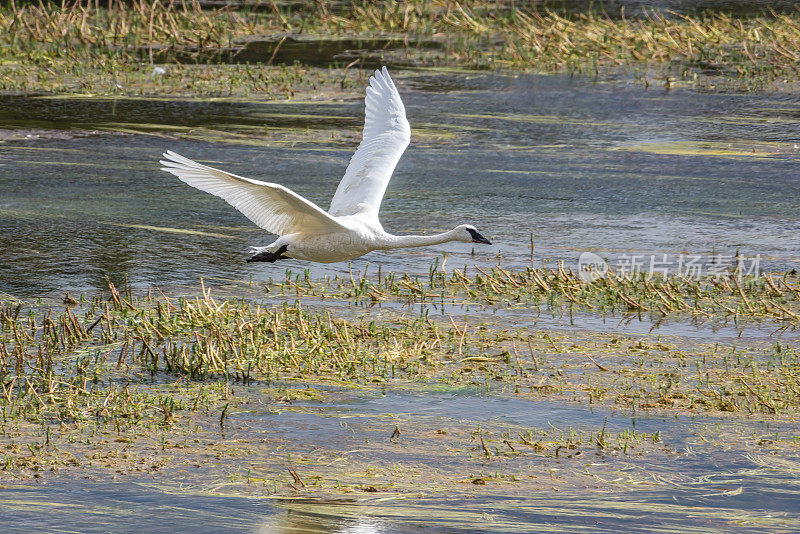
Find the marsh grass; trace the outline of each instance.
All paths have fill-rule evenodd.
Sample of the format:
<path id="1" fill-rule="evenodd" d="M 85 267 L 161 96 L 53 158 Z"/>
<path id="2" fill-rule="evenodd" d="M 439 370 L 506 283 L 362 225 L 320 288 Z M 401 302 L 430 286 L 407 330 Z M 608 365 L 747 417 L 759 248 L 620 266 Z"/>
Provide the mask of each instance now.
<path id="1" fill-rule="evenodd" d="M 796 310 L 796 278 L 743 276 L 734 280 L 625 280 L 619 277 L 587 283 L 567 271 L 542 269 L 445 272 L 435 264 L 427 277 L 354 275 L 326 281 L 295 276 L 267 284 L 267 296 L 215 298 L 205 286 L 193 296 L 168 297 L 155 290 L 144 294 L 110 283 L 107 291 L 94 297 L 66 295 L 63 303 L 35 304 L 9 298 L 0 307 L 0 406 L 2 410 L 0 470 L 4 476 L 28 476 L 65 468 L 108 469 L 123 473 L 151 472 L 173 465 L 212 465 L 216 459 L 269 458 L 246 463 L 254 471 L 235 475 L 229 483 L 265 485 L 278 494 L 286 487 L 305 492 L 415 491 L 416 463 L 446 443 L 432 487 L 462 482 L 468 486 L 534 482 L 556 463 L 570 470 L 591 455 L 661 455 L 670 446 L 657 434 L 628 429 L 495 427 L 432 429 L 423 421 L 391 417 L 370 431 L 385 436 L 369 447 L 379 458 L 418 458 L 383 471 L 356 459 L 344 471 L 336 466 L 337 451 L 296 456 L 294 468 L 306 485 L 300 485 L 273 458 L 286 447 L 283 436 L 273 436 L 265 443 L 218 439 L 228 432 L 249 432 L 235 414 L 281 405 L 280 411 L 325 414 L 322 406 L 342 396 L 329 388 L 468 387 L 494 395 L 611 407 L 633 412 L 720 414 L 791 420 L 800 405 L 800 351 L 787 343 L 711 344 L 651 335 L 640 336 L 538 328 L 526 322 L 485 320 L 505 306 L 541 314 L 541 307 L 581 306 L 585 313 L 663 313 L 668 295 L 697 298 L 689 310 L 675 305 L 672 314 L 705 314 L 794 325 L 792 314 L 775 314 L 769 304 L 754 305 L 771 298 L 788 310 Z M 737 436 L 737 447 L 781 453 L 795 442 L 780 434 Z M 430 304 L 450 300 L 449 314 L 430 314 Z M 571 474 L 562 483 L 576 484 Z"/>
<path id="2" fill-rule="evenodd" d="M 796 276 L 772 274 L 745 275 L 736 268 L 726 276 L 692 279 L 681 276 L 619 276 L 610 271 L 607 276 L 589 283 L 570 270 L 537 268 L 509 271 L 498 266 L 488 271 L 473 266 L 474 275 L 467 276 L 467 268 L 444 271 L 434 264 L 428 277 L 388 276 L 371 278 L 358 274 L 321 282 L 311 282 L 306 275 L 296 275 L 266 284 L 267 294 L 291 295 L 296 298 L 346 299 L 365 307 L 384 306 L 394 301 L 419 310 L 422 317 L 447 333 L 434 332 L 436 339 L 451 340 L 443 352 L 454 355 L 460 367 L 451 370 L 441 366 L 429 375 L 454 383 L 504 383 L 525 395 L 566 397 L 583 402 L 620 404 L 633 409 L 783 414 L 795 413 L 799 400 L 800 363 L 798 350 L 783 342 L 759 348 L 746 345 L 723 348 L 713 343 L 687 347 L 685 341 L 671 347 L 657 336 L 640 337 L 606 333 L 568 336 L 553 330 L 530 330 L 526 323 L 513 328 L 514 315 L 494 326 L 468 320 L 472 315 L 503 310 L 531 313 L 533 318 L 544 312 L 566 315 L 572 324 L 580 324 L 580 314 L 616 317 L 619 322 L 646 321 L 656 328 L 664 321 L 689 321 L 697 327 L 774 325 L 773 334 L 795 331 L 800 313 L 800 290 Z M 468 318 L 463 324 L 454 320 L 454 315 Z M 431 310 L 446 315 L 435 320 Z"/>
<path id="3" fill-rule="evenodd" d="M 71 3 L 7 4 L 0 8 L 0 91 L 150 94 L 251 95 L 289 96 L 309 84 L 322 88 L 348 89 L 347 69 L 363 67 L 363 57 L 346 65 L 330 59 L 335 72 L 309 74 L 313 69 L 302 69 L 301 80 L 286 81 L 286 71 L 270 66 L 285 37 L 319 38 L 392 36 L 407 40 L 408 45 L 396 51 L 386 51 L 383 61 L 405 65 L 564 72 L 593 76 L 625 72 L 642 83 L 670 85 L 680 80 L 709 89 L 758 90 L 796 84 L 799 42 L 798 14 L 769 14 L 741 19 L 716 12 L 691 16 L 652 11 L 636 18 L 612 18 L 601 12 L 563 13 L 544 8 L 519 8 L 512 2 L 487 3 L 466 1 L 355 2 L 341 6 L 318 1 L 293 10 L 273 4 L 270 10 L 228 6 L 204 10 L 196 0 L 177 3 L 134 1 L 123 4 L 79 0 Z M 255 36 L 270 38 L 275 50 L 255 68 L 232 65 L 198 65 L 228 61 Z M 171 63 L 163 74 L 153 76 L 153 64 L 165 61 Z"/>
<path id="4" fill-rule="evenodd" d="M 794 412 L 799 400 L 797 350 L 779 343 L 765 350 L 701 348 L 696 356 L 646 337 L 626 342 L 609 333 L 586 338 L 587 344 L 562 344 L 560 332 L 471 321 L 469 317 L 481 309 L 504 307 L 537 313 L 564 307 L 594 314 L 633 314 L 657 321 L 672 314 L 709 320 L 768 321 L 783 329 L 794 328 L 798 318 L 800 288 L 788 277 L 731 277 L 696 281 L 678 277 L 626 279 L 612 275 L 588 284 L 564 269 L 481 270 L 471 277 L 456 269 L 446 274 L 433 265 L 427 279 L 389 276 L 372 281 L 362 276 L 315 282 L 300 276 L 267 285 L 273 304 L 235 298 L 215 299 L 206 288 L 195 298 L 140 297 L 109 284 L 108 300 L 97 297 L 78 306 L 71 296 L 61 313 L 9 301 L 1 308 L 0 381 L 4 416 L 39 421 L 76 421 L 88 417 L 132 421 L 148 418 L 165 424 L 189 402 L 183 397 L 136 398 L 127 385 L 160 375 L 190 382 L 218 381 L 231 382 L 298 380 L 321 380 L 364 384 L 403 381 L 506 385 L 530 393 L 627 404 L 633 407 L 779 413 Z M 411 313 L 401 312 L 409 303 L 448 304 L 451 315 L 432 317 L 426 307 Z M 375 318 L 357 310 L 394 301 L 398 307 Z M 344 312 L 313 303 L 349 301 Z"/>
<path id="5" fill-rule="evenodd" d="M 290 274 L 283 280 L 267 282 L 266 290 L 303 297 L 317 296 L 323 298 L 328 295 L 364 303 L 398 299 L 407 303 L 424 303 L 446 305 L 501 305 L 509 307 L 563 307 L 603 314 L 632 314 L 655 321 L 670 317 L 690 317 L 698 320 L 777 321 L 790 330 L 800 319 L 800 281 L 794 276 L 765 273 L 761 275 L 745 274 L 736 266 L 720 275 L 695 278 L 677 275 L 616 274 L 612 271 L 592 282 L 587 282 L 569 268 L 528 268 L 512 272 L 498 266 L 487 271 L 476 266 L 445 270 L 437 264 L 431 266 L 429 276 L 424 277 L 390 274 L 373 278 L 358 273 L 321 283 L 310 281 L 308 274 Z"/>

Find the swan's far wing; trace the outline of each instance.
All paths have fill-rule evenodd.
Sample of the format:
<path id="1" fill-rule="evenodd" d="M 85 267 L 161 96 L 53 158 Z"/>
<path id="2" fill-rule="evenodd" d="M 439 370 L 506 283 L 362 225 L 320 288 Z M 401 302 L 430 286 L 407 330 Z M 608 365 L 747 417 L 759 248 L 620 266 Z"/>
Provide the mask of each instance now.
<path id="1" fill-rule="evenodd" d="M 163 170 L 171 173 L 189 185 L 222 198 L 258 226 L 274 234 L 283 235 L 301 231 L 322 232 L 345 229 L 338 221 L 315 204 L 283 186 L 242 177 L 200 164 L 171 151 L 162 154 L 167 159 L 160 161 Z"/>
<path id="2" fill-rule="evenodd" d="M 329 212 L 333 215 L 342 216 L 365 213 L 377 216 L 384 193 L 397 163 L 410 141 L 410 126 L 406 118 L 404 105 L 387 69 L 383 67 L 370 78 L 370 84 L 367 88 L 365 123 L 362 140 L 353 156 L 332 200 Z"/>

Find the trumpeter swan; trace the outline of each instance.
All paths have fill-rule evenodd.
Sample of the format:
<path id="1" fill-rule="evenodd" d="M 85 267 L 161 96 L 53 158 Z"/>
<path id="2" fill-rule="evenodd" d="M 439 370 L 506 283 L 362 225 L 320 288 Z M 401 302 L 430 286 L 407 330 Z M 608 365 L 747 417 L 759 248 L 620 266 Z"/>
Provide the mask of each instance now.
<path id="1" fill-rule="evenodd" d="M 200 164 L 171 151 L 165 152 L 162 170 L 173 174 L 189 185 L 222 198 L 260 227 L 280 237 L 268 246 L 254 249 L 255 255 L 246 260 L 271 262 L 287 258 L 329 263 L 354 259 L 371 251 L 434 245 L 452 241 L 491 244 L 474 226 L 464 224 L 444 233 L 428 236 L 396 236 L 384 231 L 378 216 L 381 201 L 396 164 L 410 141 L 410 128 L 401 99 L 387 69 L 383 67 L 370 77 L 370 84 L 366 90 L 366 116 L 362 140 L 353 156 L 333 198 L 328 212 L 282 185 L 246 178 Z"/>

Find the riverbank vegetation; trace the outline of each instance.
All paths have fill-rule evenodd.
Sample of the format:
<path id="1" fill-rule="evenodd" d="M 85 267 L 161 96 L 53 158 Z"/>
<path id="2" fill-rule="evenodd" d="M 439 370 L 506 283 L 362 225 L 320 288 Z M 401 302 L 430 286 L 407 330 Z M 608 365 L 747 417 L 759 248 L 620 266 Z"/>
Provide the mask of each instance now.
<path id="1" fill-rule="evenodd" d="M 171 454 L 191 463 L 210 449 L 217 455 L 240 454 L 241 443 L 229 447 L 203 435 L 225 426 L 229 410 L 244 413 L 271 404 L 322 403 L 337 396 L 336 390 L 387 388 L 473 388 L 496 396 L 661 414 L 718 416 L 791 421 L 800 405 L 800 349 L 785 341 L 721 343 L 661 334 L 631 334 L 537 326 L 537 317 L 566 315 L 579 323 L 591 316 L 656 325 L 663 320 L 712 322 L 715 328 L 746 328 L 767 325 L 772 331 L 796 328 L 800 290 L 795 276 L 743 276 L 692 281 L 681 277 L 629 280 L 613 277 L 587 282 L 559 268 L 446 273 L 433 266 L 429 278 L 354 276 L 318 282 L 299 275 L 268 283 L 261 293 L 216 298 L 205 287 L 194 296 L 169 297 L 154 289 L 143 295 L 111 284 L 104 294 L 91 297 L 65 295 L 63 303 L 5 301 L 0 310 L 0 431 L 9 443 L 0 459 L 5 475 L 17 476 L 66 467 L 108 467 L 124 473 L 160 469 L 168 461 L 154 452 L 141 463 L 134 441 L 154 451 L 179 448 Z M 657 434 L 623 430 L 606 432 L 605 426 L 596 429 L 532 428 L 490 433 L 462 428 L 456 452 L 480 459 L 525 455 L 559 459 L 587 449 L 599 454 L 658 453 L 665 447 Z M 787 447 L 794 443 L 787 437 L 746 436 L 740 446 Z M 428 436 L 432 430 L 406 421 L 403 431 Z"/>
<path id="2" fill-rule="evenodd" d="M 611 16 L 600 10 L 569 11 L 539 7 L 517 7 L 514 2 L 429 1 L 284 4 L 273 1 L 256 4 L 206 6 L 196 0 L 179 2 L 135 0 L 128 3 L 77 1 L 66 3 L 4 3 L 0 9 L 0 88 L 1 92 L 154 95 L 250 96 L 281 97 L 348 92 L 362 85 L 352 71 L 385 63 L 398 68 L 438 67 L 522 72 L 560 72 L 593 77 L 620 77 L 648 85 L 686 83 L 706 90 L 755 90 L 795 88 L 800 51 L 800 12 L 770 13 L 738 17 L 715 11 L 692 15 L 653 11 L 626 16 L 624 12 Z"/>

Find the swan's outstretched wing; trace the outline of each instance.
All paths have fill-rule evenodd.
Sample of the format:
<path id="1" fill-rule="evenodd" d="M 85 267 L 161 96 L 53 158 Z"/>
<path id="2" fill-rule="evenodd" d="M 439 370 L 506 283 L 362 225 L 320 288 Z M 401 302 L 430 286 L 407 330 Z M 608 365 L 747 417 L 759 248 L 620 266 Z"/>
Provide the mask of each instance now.
<path id="1" fill-rule="evenodd" d="M 329 212 L 333 215 L 338 216 L 366 213 L 377 217 L 381 202 L 386 188 L 397 163 L 410 141 L 410 126 L 406 118 L 404 105 L 387 69 L 383 67 L 370 78 L 370 84 L 367 88 L 365 124 L 361 143 L 353 156 L 332 200 Z"/>
<path id="2" fill-rule="evenodd" d="M 283 186 L 242 177 L 200 164 L 171 151 L 162 154 L 167 159 L 160 161 L 163 170 L 173 174 L 186 183 L 196 188 L 222 198 L 242 213 L 258 226 L 274 234 L 283 235 L 301 231 L 322 232 L 346 229 L 338 221 L 315 204 Z"/>

